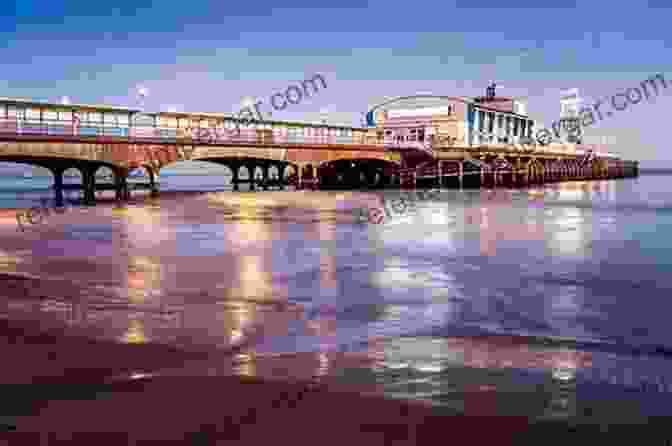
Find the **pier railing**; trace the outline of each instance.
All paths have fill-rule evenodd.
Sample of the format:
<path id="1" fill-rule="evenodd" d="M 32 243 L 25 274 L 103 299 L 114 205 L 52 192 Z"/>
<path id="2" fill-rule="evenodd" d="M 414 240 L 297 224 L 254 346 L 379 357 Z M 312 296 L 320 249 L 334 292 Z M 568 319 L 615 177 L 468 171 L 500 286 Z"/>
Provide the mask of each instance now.
<path id="1" fill-rule="evenodd" d="M 436 140 L 422 141 L 395 141 L 391 139 L 373 139 L 365 134 L 335 135 L 310 135 L 281 131 L 277 129 L 233 128 L 172 128 L 136 125 L 123 126 L 72 121 L 50 120 L 31 121 L 18 119 L 0 119 L 0 139 L 6 140 L 15 137 L 43 136 L 76 140 L 80 138 L 92 138 L 131 143 L 217 144 L 274 145 L 322 145 L 353 146 L 353 150 L 363 146 L 393 151 L 416 150 L 424 152 L 429 156 L 436 157 L 453 152 L 487 152 L 568 155 L 581 155 L 584 151 L 568 147 L 562 147 L 513 144 L 493 144 L 477 146 L 447 144 L 443 141 Z M 612 158 L 599 153 L 599 157 Z"/>

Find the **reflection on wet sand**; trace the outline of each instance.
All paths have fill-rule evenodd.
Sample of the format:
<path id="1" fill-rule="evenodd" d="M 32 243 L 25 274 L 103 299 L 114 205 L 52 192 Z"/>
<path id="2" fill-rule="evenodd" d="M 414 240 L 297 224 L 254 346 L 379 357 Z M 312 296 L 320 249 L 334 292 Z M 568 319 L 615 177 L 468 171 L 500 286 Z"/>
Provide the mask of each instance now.
<path id="1" fill-rule="evenodd" d="M 114 211 L 102 204 L 82 215 L 64 214 L 58 225 L 41 233 L 21 234 L 0 228 L 0 271 L 49 276 L 53 281 L 39 279 L 8 292 L 6 317 L 29 317 L 42 321 L 55 321 L 85 334 L 127 344 L 122 348 L 150 348 L 159 342 L 184 350 L 205 350 L 209 354 L 205 368 L 170 370 L 177 374 L 219 373 L 223 371 L 249 376 L 302 377 L 326 382 L 338 380 L 408 398 L 461 405 L 475 411 L 506 410 L 567 416 L 576 405 L 576 383 L 593 367 L 591 354 L 536 343 L 523 338 L 524 333 L 555 334 L 555 330 L 579 337 L 593 328 L 586 320 L 608 331 L 619 332 L 600 317 L 612 304 L 568 272 L 591 266 L 580 262 L 593 253 L 584 246 L 595 231 L 595 215 L 588 207 L 558 205 L 548 190 L 456 193 L 451 202 L 422 202 L 408 224 L 356 225 L 344 209 L 377 197 L 373 194 L 245 194 L 221 193 L 185 200 L 161 198 L 161 204 L 133 205 Z M 465 326 L 518 334 L 521 338 L 451 338 Z M 595 191 L 575 185 L 558 187 L 559 201 L 566 190 L 572 200 L 595 199 Z M 519 249 L 520 255 L 501 255 L 511 247 Z M 603 221 L 612 226 L 623 221 L 618 217 Z M 552 262 L 542 258 L 546 249 L 551 250 Z"/>
<path id="2" fill-rule="evenodd" d="M 535 417 L 572 417 L 576 415 L 576 374 L 592 367 L 592 354 L 563 348 L 534 347 L 514 339 L 428 338 L 401 338 L 370 343 L 365 353 L 370 361 L 366 367 L 372 372 L 372 382 L 383 383 L 383 393 L 393 397 L 421 399 L 433 404 L 446 405 L 463 411 L 482 414 L 499 412 L 508 414 L 522 412 Z M 540 389 L 535 388 L 534 380 L 511 380 L 508 374 L 522 371 L 542 372 L 543 391 L 536 396 Z M 536 412 L 528 412 L 536 406 Z"/>
<path id="3" fill-rule="evenodd" d="M 123 342 L 128 343 L 138 344 L 145 343 L 146 341 L 143 324 L 140 320 L 131 319 L 129 322 L 129 327 L 127 331 L 122 338 Z"/>

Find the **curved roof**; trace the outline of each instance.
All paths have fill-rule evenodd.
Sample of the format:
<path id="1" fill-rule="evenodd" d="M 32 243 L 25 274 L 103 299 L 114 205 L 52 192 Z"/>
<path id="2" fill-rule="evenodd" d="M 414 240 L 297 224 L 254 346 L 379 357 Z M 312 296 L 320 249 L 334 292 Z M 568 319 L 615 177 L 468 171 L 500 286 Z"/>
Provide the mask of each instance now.
<path id="1" fill-rule="evenodd" d="M 370 108 L 368 112 L 384 111 L 399 108 L 423 108 L 441 105 L 445 105 L 447 101 L 458 101 L 466 103 L 470 101 L 464 98 L 448 96 L 430 95 L 413 95 L 411 96 L 402 96 L 387 100 Z"/>

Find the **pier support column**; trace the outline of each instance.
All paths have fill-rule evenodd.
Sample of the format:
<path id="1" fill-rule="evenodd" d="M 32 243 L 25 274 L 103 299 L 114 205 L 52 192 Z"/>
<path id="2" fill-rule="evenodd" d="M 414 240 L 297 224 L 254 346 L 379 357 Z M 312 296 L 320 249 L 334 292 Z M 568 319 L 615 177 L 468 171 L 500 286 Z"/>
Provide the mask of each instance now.
<path id="1" fill-rule="evenodd" d="M 256 180 L 255 176 L 256 172 L 256 165 L 254 164 L 246 164 L 245 167 L 246 167 L 248 171 L 249 185 L 249 190 L 254 192 L 255 188 L 255 184 Z"/>
<path id="2" fill-rule="evenodd" d="M 461 162 L 458 162 L 458 185 L 460 190 L 462 190 L 464 186 L 464 168 L 463 161 L 459 161 Z"/>
<path id="3" fill-rule="evenodd" d="M 131 193 L 130 188 L 128 182 L 128 178 L 126 177 L 124 177 L 123 182 L 123 187 L 124 199 L 125 201 L 129 201 L 131 198 Z"/>
<path id="4" fill-rule="evenodd" d="M 156 176 L 157 174 L 155 173 L 153 168 L 147 168 L 150 178 L 150 196 L 153 197 L 157 197 L 159 196 L 159 192 L 158 188 L 156 184 Z"/>
<path id="5" fill-rule="evenodd" d="M 288 166 L 289 165 L 277 165 L 278 174 L 279 180 L 279 186 L 280 190 L 284 190 L 285 172 Z"/>
<path id="6" fill-rule="evenodd" d="M 302 189 L 303 187 L 303 175 L 304 167 L 302 163 L 297 164 L 297 189 Z"/>
<path id="7" fill-rule="evenodd" d="M 263 190 L 267 190 L 269 189 L 269 185 L 268 184 L 270 179 L 269 176 L 270 165 L 265 165 L 263 166 L 262 167 L 262 186 Z"/>
<path id="8" fill-rule="evenodd" d="M 130 191 L 128 186 L 127 177 L 129 172 L 129 168 L 121 168 L 114 171 L 115 181 L 115 193 L 117 201 L 126 201 L 130 199 Z"/>
<path id="9" fill-rule="evenodd" d="M 116 195 L 117 201 L 128 201 L 131 197 L 131 192 L 128 187 L 128 168 L 122 168 L 114 171 L 114 180 L 116 188 Z"/>
<path id="10" fill-rule="evenodd" d="M 65 170 L 64 168 L 54 168 L 50 170 L 54 176 L 54 194 L 55 202 L 57 207 L 63 207 L 63 174 Z"/>
<path id="11" fill-rule="evenodd" d="M 96 204 L 95 189 L 95 171 L 93 168 L 87 166 L 83 170 L 84 203 L 87 205 L 92 206 Z"/>
<path id="12" fill-rule="evenodd" d="M 442 162 L 441 160 L 437 160 L 437 179 L 438 187 L 440 188 L 444 185 L 443 182 L 443 175 Z"/>
<path id="13" fill-rule="evenodd" d="M 240 183 L 239 177 L 239 173 L 240 165 L 236 163 L 231 166 L 232 172 L 232 179 L 233 191 L 238 191 L 239 189 L 239 181 Z"/>
<path id="14" fill-rule="evenodd" d="M 114 171 L 115 193 L 115 198 L 118 202 L 122 200 L 123 199 L 122 192 L 122 173 L 121 169 L 115 169 Z"/>

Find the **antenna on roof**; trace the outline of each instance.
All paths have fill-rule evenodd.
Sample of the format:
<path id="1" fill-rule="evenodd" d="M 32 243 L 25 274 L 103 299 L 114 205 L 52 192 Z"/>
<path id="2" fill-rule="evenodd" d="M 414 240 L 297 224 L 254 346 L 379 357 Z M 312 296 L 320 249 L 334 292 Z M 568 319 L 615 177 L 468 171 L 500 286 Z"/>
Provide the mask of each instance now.
<path id="1" fill-rule="evenodd" d="M 486 90 L 486 98 L 490 99 L 494 99 L 496 95 L 496 89 L 499 88 L 503 88 L 503 85 L 499 85 L 493 80 L 494 81 L 490 81 L 490 83 Z"/>
<path id="2" fill-rule="evenodd" d="M 323 124 L 327 124 L 329 115 L 329 111 L 328 108 L 324 107 L 320 109 L 319 114 L 320 112 L 321 123 Z"/>
<path id="3" fill-rule="evenodd" d="M 145 100 L 149 95 L 149 90 L 145 87 L 141 85 L 139 85 L 137 91 L 137 102 L 140 108 L 144 110 Z"/>

